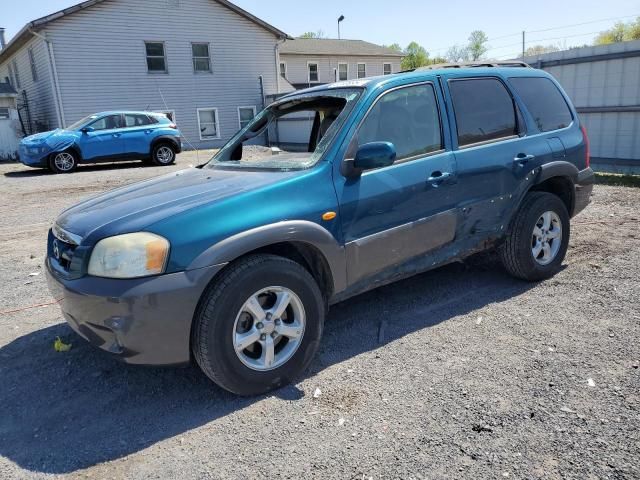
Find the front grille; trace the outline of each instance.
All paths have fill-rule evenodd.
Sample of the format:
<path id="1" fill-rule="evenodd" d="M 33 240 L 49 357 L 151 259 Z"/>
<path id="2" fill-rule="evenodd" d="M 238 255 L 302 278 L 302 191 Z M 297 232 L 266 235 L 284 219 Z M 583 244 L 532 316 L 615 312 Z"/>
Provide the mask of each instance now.
<path id="1" fill-rule="evenodd" d="M 49 232 L 48 238 L 47 257 L 52 270 L 62 277 L 69 279 L 74 279 L 83 276 L 86 272 L 86 264 L 85 260 L 88 249 L 79 245 L 76 241 L 76 237 L 61 230 L 55 226 Z"/>

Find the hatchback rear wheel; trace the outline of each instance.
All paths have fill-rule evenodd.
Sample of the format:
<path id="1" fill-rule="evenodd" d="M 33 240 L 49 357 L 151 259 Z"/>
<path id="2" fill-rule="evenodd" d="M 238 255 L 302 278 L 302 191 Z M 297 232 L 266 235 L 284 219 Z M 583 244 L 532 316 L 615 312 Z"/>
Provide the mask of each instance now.
<path id="1" fill-rule="evenodd" d="M 160 166 L 165 166 L 174 163 L 176 157 L 176 153 L 175 149 L 171 144 L 167 143 L 160 143 L 154 147 L 152 153 L 152 157 L 151 157 L 153 164 Z"/>

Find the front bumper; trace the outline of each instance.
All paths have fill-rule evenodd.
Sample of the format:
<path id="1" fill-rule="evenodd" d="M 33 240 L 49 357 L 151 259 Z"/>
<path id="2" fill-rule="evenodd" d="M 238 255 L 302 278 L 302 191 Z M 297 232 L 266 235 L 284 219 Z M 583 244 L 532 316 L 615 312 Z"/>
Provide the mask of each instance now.
<path id="1" fill-rule="evenodd" d="M 54 298 L 58 299 L 64 317 L 73 330 L 94 345 L 118 357 L 128 363 L 150 365 L 180 365 L 190 362 L 190 335 L 192 320 L 202 293 L 215 274 L 225 266 L 217 265 L 189 271 L 137 279 L 109 279 L 87 276 L 71 280 L 64 278 L 52 267 L 48 258 L 45 262 L 48 286 Z"/>
<path id="2" fill-rule="evenodd" d="M 595 181 L 595 172 L 589 167 L 579 172 L 577 181 L 575 185 L 575 196 L 574 207 L 572 216 L 574 216 L 581 212 L 590 203 L 590 199 Z"/>
<path id="3" fill-rule="evenodd" d="M 29 167 L 46 167 L 49 154 L 51 153 L 51 150 L 45 147 L 39 146 L 29 146 L 21 144 L 19 148 L 19 158 L 20 162 Z M 38 149 L 37 152 L 33 149 Z"/>

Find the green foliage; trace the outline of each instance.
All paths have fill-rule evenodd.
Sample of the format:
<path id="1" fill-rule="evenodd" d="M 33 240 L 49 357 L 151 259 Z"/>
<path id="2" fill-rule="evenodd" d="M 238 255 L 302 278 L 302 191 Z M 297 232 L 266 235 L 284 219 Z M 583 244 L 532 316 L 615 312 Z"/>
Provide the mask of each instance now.
<path id="1" fill-rule="evenodd" d="M 488 38 L 486 34 L 480 30 L 476 30 L 471 33 L 468 39 L 467 49 L 470 60 L 474 61 L 478 60 L 487 52 L 488 48 L 486 44 L 488 42 Z"/>
<path id="2" fill-rule="evenodd" d="M 409 70 L 417 68 L 424 66 L 428 64 L 428 53 L 425 48 L 420 45 L 416 42 L 412 42 L 405 48 L 404 52 L 406 56 L 403 58 L 401 66 L 402 70 Z"/>
<path id="3" fill-rule="evenodd" d="M 403 50 L 401 46 L 397 43 L 394 43 L 390 45 L 383 45 L 383 47 L 388 48 L 395 51 L 399 52 L 403 52 Z"/>
<path id="4" fill-rule="evenodd" d="M 319 39 L 326 38 L 324 32 L 321 30 L 319 30 L 315 32 L 309 31 L 304 33 L 297 38 L 314 39 Z"/>
<path id="5" fill-rule="evenodd" d="M 598 45 L 602 45 L 640 39 L 640 16 L 636 20 L 627 23 L 621 22 L 616 23 L 611 29 L 601 32 L 594 41 L 594 44 Z"/>

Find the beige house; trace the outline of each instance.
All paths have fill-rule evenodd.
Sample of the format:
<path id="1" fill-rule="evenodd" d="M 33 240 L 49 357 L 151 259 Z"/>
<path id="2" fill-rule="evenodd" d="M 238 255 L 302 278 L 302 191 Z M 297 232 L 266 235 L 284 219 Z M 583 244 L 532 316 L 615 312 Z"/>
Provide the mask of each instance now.
<path id="1" fill-rule="evenodd" d="M 402 70 L 400 66 L 404 54 L 391 49 L 360 40 L 314 39 L 299 39 L 287 40 L 280 44 L 279 53 L 279 74 L 297 89 L 339 81 L 396 73 Z"/>

